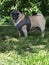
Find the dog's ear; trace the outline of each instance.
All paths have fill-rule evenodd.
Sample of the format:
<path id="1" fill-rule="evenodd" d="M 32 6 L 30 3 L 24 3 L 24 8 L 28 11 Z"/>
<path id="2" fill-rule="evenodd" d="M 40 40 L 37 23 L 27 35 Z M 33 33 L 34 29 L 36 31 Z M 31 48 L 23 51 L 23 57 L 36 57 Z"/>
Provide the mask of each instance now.
<path id="1" fill-rule="evenodd" d="M 13 10 L 10 10 L 11 13 L 14 9 L 11 9 Z"/>
<path id="2" fill-rule="evenodd" d="M 21 12 L 22 14 L 22 10 L 18 10 Z"/>

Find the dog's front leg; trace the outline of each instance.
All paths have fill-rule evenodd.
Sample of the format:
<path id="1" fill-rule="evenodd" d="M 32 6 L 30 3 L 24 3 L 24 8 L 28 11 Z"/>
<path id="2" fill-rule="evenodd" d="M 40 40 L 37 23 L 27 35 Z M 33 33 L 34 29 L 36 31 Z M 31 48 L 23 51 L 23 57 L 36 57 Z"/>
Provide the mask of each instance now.
<path id="1" fill-rule="evenodd" d="M 24 34 L 25 37 L 27 37 L 27 28 L 25 24 L 22 28 L 22 30 Z"/>
<path id="2" fill-rule="evenodd" d="M 27 37 L 27 30 L 25 29 L 23 29 L 24 36 Z"/>

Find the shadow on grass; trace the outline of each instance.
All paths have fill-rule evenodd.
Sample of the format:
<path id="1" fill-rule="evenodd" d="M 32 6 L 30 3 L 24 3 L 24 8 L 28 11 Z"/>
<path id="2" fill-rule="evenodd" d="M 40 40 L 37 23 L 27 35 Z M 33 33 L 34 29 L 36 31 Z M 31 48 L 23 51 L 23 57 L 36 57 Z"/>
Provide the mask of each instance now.
<path id="1" fill-rule="evenodd" d="M 0 26 L 0 37 L 9 36 L 14 37 L 18 37 L 18 34 L 14 26 Z"/>
<path id="2" fill-rule="evenodd" d="M 27 52 L 33 53 L 37 53 L 41 50 L 43 50 L 47 49 L 47 45 L 49 45 L 48 42 L 49 44 L 49 30 L 47 28 L 46 33 L 44 38 L 41 38 L 40 36 L 40 32 L 38 31 L 31 33 L 29 33 L 29 36 L 27 38 L 23 37 L 18 37 L 18 34 L 16 30 L 13 26 L 0 26 L 0 52 L 3 52 L 15 50 L 17 53 L 21 54 Z M 49 47 L 48 46 L 48 48 L 49 48 Z"/>

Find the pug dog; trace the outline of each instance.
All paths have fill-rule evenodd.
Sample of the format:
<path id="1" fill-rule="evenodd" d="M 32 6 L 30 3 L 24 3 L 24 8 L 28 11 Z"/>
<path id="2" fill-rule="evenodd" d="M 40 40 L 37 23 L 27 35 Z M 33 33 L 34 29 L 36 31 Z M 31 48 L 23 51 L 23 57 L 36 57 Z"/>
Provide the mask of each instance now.
<path id="1" fill-rule="evenodd" d="M 14 24 L 14 25 L 18 31 L 19 32 L 19 36 L 24 35 L 26 38 L 28 36 L 28 32 L 32 30 L 32 28 L 38 27 L 39 29 L 40 27 L 41 33 L 41 37 L 44 37 L 44 34 L 46 21 L 44 17 L 41 13 L 37 13 L 36 15 L 29 16 L 25 16 L 24 14 L 17 10 L 13 10 L 13 12 L 12 10 L 10 14 L 11 18 L 11 19 Z"/>

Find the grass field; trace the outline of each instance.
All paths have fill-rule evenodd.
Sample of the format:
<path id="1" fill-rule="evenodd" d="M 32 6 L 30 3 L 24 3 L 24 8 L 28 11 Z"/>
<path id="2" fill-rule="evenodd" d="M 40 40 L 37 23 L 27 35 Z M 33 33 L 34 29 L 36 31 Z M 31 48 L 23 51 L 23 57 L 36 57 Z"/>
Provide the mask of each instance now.
<path id="1" fill-rule="evenodd" d="M 45 35 L 45 36 L 46 37 L 42 38 L 39 36 L 41 35 L 39 30 L 36 31 L 32 33 L 29 33 L 28 37 L 27 38 L 23 37 L 19 37 L 18 34 L 18 33 L 14 27 L 12 26 L 0 26 L 0 65 L 49 65 L 49 28 L 46 28 Z"/>

